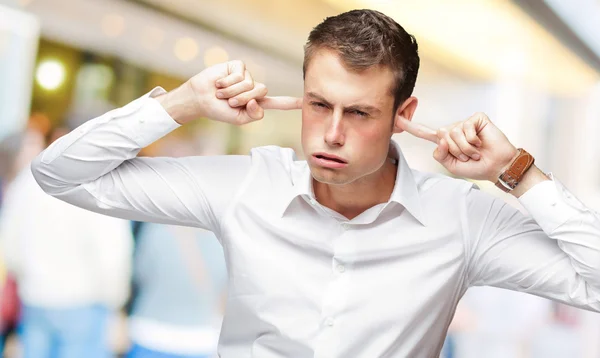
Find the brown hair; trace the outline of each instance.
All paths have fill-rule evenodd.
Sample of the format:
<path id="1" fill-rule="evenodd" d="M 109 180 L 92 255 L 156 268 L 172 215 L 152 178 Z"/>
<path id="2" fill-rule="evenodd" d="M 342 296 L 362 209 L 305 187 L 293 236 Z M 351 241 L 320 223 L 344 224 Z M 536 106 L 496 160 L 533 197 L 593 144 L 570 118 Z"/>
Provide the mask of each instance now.
<path id="1" fill-rule="evenodd" d="M 337 52 L 345 66 L 350 70 L 359 72 L 373 66 L 384 66 L 391 69 L 395 77 L 395 84 L 391 90 L 394 97 L 394 110 L 412 94 L 416 80 L 420 62 L 418 54 L 418 46 L 415 37 L 407 33 L 404 28 L 391 18 L 380 12 L 372 10 L 352 10 L 326 19 L 312 30 L 304 49 L 303 75 L 305 76 L 308 65 L 311 59 L 319 49 L 329 49 Z"/>

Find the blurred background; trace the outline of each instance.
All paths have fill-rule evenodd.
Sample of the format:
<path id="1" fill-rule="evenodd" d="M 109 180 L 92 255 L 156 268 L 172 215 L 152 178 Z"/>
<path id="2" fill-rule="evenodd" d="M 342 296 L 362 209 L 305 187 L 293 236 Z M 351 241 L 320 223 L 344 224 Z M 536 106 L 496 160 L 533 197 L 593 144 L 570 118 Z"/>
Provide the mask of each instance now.
<path id="1" fill-rule="evenodd" d="M 108 219 L 72 208 L 42 194 L 28 173 L 29 162 L 51 142 L 87 120 L 131 101 L 159 85 L 170 91 L 207 66 L 232 59 L 243 59 L 257 81 L 266 83 L 272 95 L 302 96 L 303 46 L 310 30 L 326 17 L 355 8 L 373 8 L 390 15 L 418 39 L 422 64 L 414 95 L 421 101 L 414 120 L 435 127 L 462 120 L 479 110 L 487 113 L 515 144 L 533 153 L 540 168 L 552 172 L 587 205 L 600 212 L 600 0 L 290 0 L 0 0 L 0 251 L 0 323 L 5 357 L 134 357 L 213 357 L 215 353 L 227 276 L 220 246 L 211 232 Z M 573 309 L 540 298 L 493 288 L 473 288 L 463 297 L 446 341 L 442 357 L 600 357 L 600 315 Z M 142 151 L 141 156 L 173 156 L 247 153 L 251 147 L 270 144 L 293 147 L 302 158 L 300 142 L 300 112 L 267 113 L 265 119 L 239 128 L 202 119 L 179 129 Z M 433 145 L 406 135 L 397 135 L 408 161 L 414 169 L 444 172 L 432 158 Z M 477 183 L 484 189 L 518 207 L 517 201 L 493 188 L 492 183 Z"/>

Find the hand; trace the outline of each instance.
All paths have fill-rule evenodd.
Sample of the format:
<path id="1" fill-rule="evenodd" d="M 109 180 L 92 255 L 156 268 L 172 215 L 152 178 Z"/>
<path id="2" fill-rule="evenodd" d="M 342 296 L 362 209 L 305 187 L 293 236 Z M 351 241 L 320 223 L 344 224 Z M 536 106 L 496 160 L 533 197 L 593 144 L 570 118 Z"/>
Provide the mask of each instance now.
<path id="1" fill-rule="evenodd" d="M 400 128 L 405 131 L 417 137 L 433 142 L 438 145 L 433 154 L 434 158 L 439 162 L 451 173 L 458 176 L 479 180 L 487 180 L 496 182 L 500 174 L 504 172 L 518 155 L 517 149 L 507 138 L 490 120 L 484 113 L 476 113 L 468 119 L 437 130 L 432 129 L 405 119 L 400 119 Z"/>
<path id="2" fill-rule="evenodd" d="M 250 73 L 246 70 L 243 77 L 240 72 L 235 70 L 226 76 L 215 81 L 216 90 L 215 95 L 218 99 L 225 100 L 230 109 L 223 109 L 223 112 L 208 118 L 218 118 L 222 114 L 224 118 L 228 118 L 226 122 L 234 124 L 244 124 L 263 118 L 265 109 L 291 110 L 302 108 L 302 98 L 289 97 L 283 96 L 272 97 L 266 96 L 267 90 L 264 84 L 253 81 Z M 237 110 L 236 117 L 231 117 L 232 113 L 231 109 Z M 239 61 L 234 61 L 237 68 L 237 63 L 244 65 Z"/>
<path id="3" fill-rule="evenodd" d="M 286 97 L 266 97 L 267 89 L 264 84 L 255 82 L 242 61 L 230 61 L 209 67 L 193 77 L 179 88 L 162 96 L 156 98 L 178 123 L 183 124 L 197 118 L 202 117 L 233 124 L 239 125 L 262 119 L 264 115 L 264 109 L 301 109 L 301 99 Z"/>

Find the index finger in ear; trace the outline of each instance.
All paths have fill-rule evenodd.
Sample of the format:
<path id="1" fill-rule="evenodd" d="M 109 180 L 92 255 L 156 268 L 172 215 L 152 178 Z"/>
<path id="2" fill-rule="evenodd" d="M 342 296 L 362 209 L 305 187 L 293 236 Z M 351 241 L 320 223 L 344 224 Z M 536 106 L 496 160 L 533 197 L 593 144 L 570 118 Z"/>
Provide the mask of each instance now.
<path id="1" fill-rule="evenodd" d="M 430 128 L 424 125 L 413 122 L 400 117 L 400 128 L 410 134 L 419 138 L 424 139 L 437 144 L 439 139 L 438 140 L 437 131 Z"/>

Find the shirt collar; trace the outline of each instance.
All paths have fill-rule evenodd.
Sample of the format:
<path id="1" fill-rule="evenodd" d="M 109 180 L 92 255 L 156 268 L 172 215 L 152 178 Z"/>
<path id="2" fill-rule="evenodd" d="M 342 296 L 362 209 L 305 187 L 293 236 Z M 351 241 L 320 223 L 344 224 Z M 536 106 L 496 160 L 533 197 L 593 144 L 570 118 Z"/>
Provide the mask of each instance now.
<path id="1" fill-rule="evenodd" d="M 390 157 L 398 161 L 396 180 L 394 186 L 388 205 L 393 202 L 400 204 L 404 208 L 423 225 L 425 225 L 421 200 L 418 189 L 412 170 L 408 165 L 398 143 L 391 139 L 390 150 Z M 297 161 L 293 167 L 291 172 L 292 180 L 292 187 L 288 194 L 283 196 L 280 209 L 282 217 L 293 200 L 298 197 L 303 197 L 309 201 L 315 200 L 315 197 L 312 185 L 312 177 L 309 166 L 306 161 Z"/>

